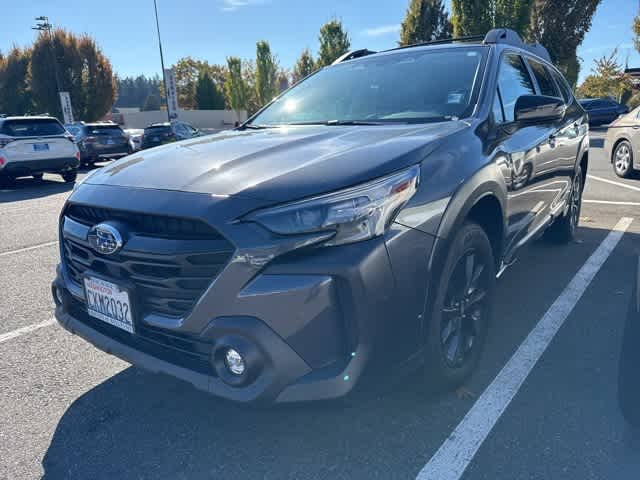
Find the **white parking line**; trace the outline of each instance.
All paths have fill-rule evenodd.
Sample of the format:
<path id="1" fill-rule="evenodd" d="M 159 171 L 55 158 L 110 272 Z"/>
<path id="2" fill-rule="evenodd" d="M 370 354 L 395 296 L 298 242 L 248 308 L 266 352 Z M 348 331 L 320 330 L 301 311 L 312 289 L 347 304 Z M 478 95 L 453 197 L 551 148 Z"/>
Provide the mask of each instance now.
<path id="1" fill-rule="evenodd" d="M 32 246 L 4 252 L 0 252 L 0 257 L 20 253 L 37 249 L 58 244 L 58 241 L 51 241 L 53 242 L 48 242 Z"/>
<path id="2" fill-rule="evenodd" d="M 459 480 L 482 444 L 488 436 L 501 416 L 514 398 L 518 391 L 593 279 L 616 246 L 632 222 L 632 218 L 623 217 L 584 264 L 561 294 L 554 302 L 507 363 L 454 430 L 417 476 L 417 480 Z"/>
<path id="3" fill-rule="evenodd" d="M 587 199 L 583 199 L 582 201 L 583 203 L 600 204 L 616 205 L 635 206 L 640 206 L 640 202 L 636 202 L 616 201 L 594 200 Z"/>
<path id="4" fill-rule="evenodd" d="M 34 331 L 42 328 L 50 326 L 56 323 L 56 319 L 51 319 L 44 321 L 37 324 L 28 325 L 6 333 L 0 334 L 0 343 L 2 343 L 9 340 L 23 335 Z"/>
<path id="5" fill-rule="evenodd" d="M 640 187 L 631 186 L 624 183 L 619 182 L 588 174 L 587 177 L 598 181 L 614 185 L 636 191 L 640 192 Z"/>

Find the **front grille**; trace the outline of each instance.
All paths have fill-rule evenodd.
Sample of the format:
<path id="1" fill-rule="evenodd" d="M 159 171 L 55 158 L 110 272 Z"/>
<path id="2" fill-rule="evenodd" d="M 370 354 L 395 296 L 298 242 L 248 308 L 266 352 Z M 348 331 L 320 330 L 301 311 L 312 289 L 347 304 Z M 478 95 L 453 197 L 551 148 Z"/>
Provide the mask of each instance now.
<path id="1" fill-rule="evenodd" d="M 74 318 L 95 330 L 119 342 L 150 355 L 173 364 L 208 375 L 216 375 L 210 360 L 213 347 L 213 342 L 200 338 L 153 328 L 140 324 L 136 324 L 136 334 L 134 335 L 88 315 L 83 305 L 73 300 L 70 311 Z"/>
<path id="2" fill-rule="evenodd" d="M 84 273 L 88 271 L 101 275 L 125 287 L 132 287 L 134 307 L 137 315 L 157 314 L 166 317 L 177 318 L 184 317 L 192 308 L 207 288 L 227 264 L 234 250 L 231 243 L 207 225 L 213 232 L 212 238 L 175 242 L 174 238 L 163 240 L 154 239 L 148 243 L 157 251 L 138 251 L 128 250 L 126 242 L 123 249 L 116 254 L 105 256 L 92 250 L 87 241 L 70 235 L 63 235 L 63 248 L 64 262 L 68 276 L 77 285 L 82 286 Z M 117 219 L 125 224 L 128 230 L 135 230 L 135 226 L 140 214 L 132 214 L 133 221 L 129 223 L 130 217 L 125 215 Z M 70 208 L 64 215 L 78 222 L 77 217 L 69 215 L 70 210 L 77 214 L 80 209 Z M 109 210 L 86 207 L 86 211 L 113 212 Z M 102 215 L 98 221 L 112 220 L 112 217 Z M 142 237 L 138 229 L 137 234 Z"/>
<path id="3" fill-rule="evenodd" d="M 120 221 L 126 224 L 132 232 L 144 236 L 157 238 L 184 239 L 219 239 L 223 238 L 217 231 L 207 224 L 198 220 L 159 215 L 146 214 L 113 209 L 102 208 L 76 204 L 72 204 L 67 208 L 65 215 L 82 224 L 92 226 L 105 221 Z"/>

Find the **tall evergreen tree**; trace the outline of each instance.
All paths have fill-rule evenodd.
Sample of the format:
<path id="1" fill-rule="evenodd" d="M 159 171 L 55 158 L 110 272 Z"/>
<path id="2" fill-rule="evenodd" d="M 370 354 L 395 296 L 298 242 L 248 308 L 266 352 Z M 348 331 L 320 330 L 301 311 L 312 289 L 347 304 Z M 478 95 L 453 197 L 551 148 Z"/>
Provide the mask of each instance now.
<path id="1" fill-rule="evenodd" d="M 28 80 L 30 57 L 30 50 L 15 47 L 10 50 L 6 56 L 0 56 L 0 113 L 16 115 L 22 115 L 32 111 L 32 99 Z"/>
<path id="2" fill-rule="evenodd" d="M 247 108 L 247 91 L 244 79 L 242 75 L 242 62 L 240 58 L 236 57 L 227 57 L 227 72 L 224 85 L 225 95 L 227 105 L 236 112 L 237 120 L 241 121 L 241 111 Z"/>
<path id="3" fill-rule="evenodd" d="M 61 91 L 69 91 L 75 118 L 90 121 L 99 119 L 110 111 L 115 99 L 116 83 L 110 62 L 103 54 L 93 39 L 85 35 L 79 37 L 62 29 L 57 29 L 50 39 L 47 33 L 42 33 L 33 44 L 30 67 L 31 75 L 30 80 L 35 108 L 41 111 L 45 111 L 62 118 L 60 103 L 54 74 L 57 68 Z"/>
<path id="4" fill-rule="evenodd" d="M 320 29 L 319 38 L 319 49 L 317 66 L 320 68 L 331 64 L 339 57 L 348 51 L 350 47 L 350 41 L 348 33 L 344 29 L 341 21 L 336 18 L 324 24 Z"/>
<path id="5" fill-rule="evenodd" d="M 225 101 L 224 103 L 224 98 L 218 90 L 210 75 L 206 72 L 200 74 L 196 83 L 195 92 L 195 108 L 202 110 L 219 110 L 224 109 Z"/>
<path id="6" fill-rule="evenodd" d="M 271 52 L 268 42 L 264 41 L 259 41 L 256 46 L 256 68 L 255 85 L 257 101 L 260 107 L 268 103 L 277 95 L 278 89 L 277 81 L 278 67 L 277 60 Z"/>
<path id="7" fill-rule="evenodd" d="M 447 38 L 451 37 L 452 33 L 452 26 L 442 0 L 411 0 L 406 12 L 405 18 L 402 23 L 401 28 L 399 45 L 403 46 Z"/>
<path id="8" fill-rule="evenodd" d="M 493 28 L 493 0 L 452 0 L 452 16 L 451 20 L 453 28 L 453 33 L 454 37 L 459 37 L 473 35 L 484 34 L 488 31 Z"/>
<path id="9" fill-rule="evenodd" d="M 570 84 L 575 85 L 578 77 L 580 65 L 577 55 L 577 50 L 591 26 L 592 18 L 601 0 L 533 0 L 530 22 L 530 40 L 538 42 L 546 47 L 553 61 L 563 72 Z"/>
<path id="10" fill-rule="evenodd" d="M 527 34 L 529 26 L 529 18 L 532 0 L 452 0 L 452 20 L 454 36 L 482 35 L 493 28 L 511 28 L 523 36 Z"/>
<path id="11" fill-rule="evenodd" d="M 302 52 L 296 63 L 294 67 L 293 74 L 293 83 L 297 82 L 311 74 L 315 69 L 315 65 L 314 60 L 309 50 L 305 48 Z"/>
<path id="12" fill-rule="evenodd" d="M 639 14 L 633 18 L 632 29 L 634 36 L 634 45 L 637 51 L 640 52 L 640 14 Z"/>

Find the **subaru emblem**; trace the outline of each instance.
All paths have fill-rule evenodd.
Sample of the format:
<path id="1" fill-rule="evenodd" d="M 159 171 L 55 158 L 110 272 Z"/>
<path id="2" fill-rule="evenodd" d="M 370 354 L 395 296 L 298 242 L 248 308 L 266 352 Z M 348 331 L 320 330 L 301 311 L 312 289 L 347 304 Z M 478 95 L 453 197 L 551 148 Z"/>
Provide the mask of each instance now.
<path id="1" fill-rule="evenodd" d="M 121 234 L 116 228 L 109 224 L 101 223 L 91 228 L 88 235 L 88 240 L 92 249 L 98 253 L 105 255 L 111 255 L 120 250 L 123 245 L 123 239 Z"/>

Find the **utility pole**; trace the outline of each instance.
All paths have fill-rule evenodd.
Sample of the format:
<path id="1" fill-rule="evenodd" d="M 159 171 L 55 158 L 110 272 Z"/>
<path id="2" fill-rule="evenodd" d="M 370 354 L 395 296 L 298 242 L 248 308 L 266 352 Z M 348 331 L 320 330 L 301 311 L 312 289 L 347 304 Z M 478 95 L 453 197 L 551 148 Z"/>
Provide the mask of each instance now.
<path id="1" fill-rule="evenodd" d="M 35 18 L 37 24 L 31 28 L 41 32 L 45 32 L 48 38 L 50 49 L 51 54 L 53 62 L 53 67 L 56 85 L 57 93 L 59 95 L 61 91 L 61 85 L 58 68 L 58 64 L 57 59 L 55 53 L 55 46 L 53 41 L 52 30 L 52 25 L 49 21 L 48 16 L 40 16 Z"/>
<path id="2" fill-rule="evenodd" d="M 161 39 L 158 16 L 157 4 L 157 0 L 154 0 L 154 6 L 156 23 L 158 40 L 160 56 L 163 82 L 165 95 L 165 101 L 167 105 L 167 117 L 169 122 L 171 122 L 171 119 L 168 106 L 168 99 L 167 80 L 166 80 L 164 63 L 162 46 Z"/>

